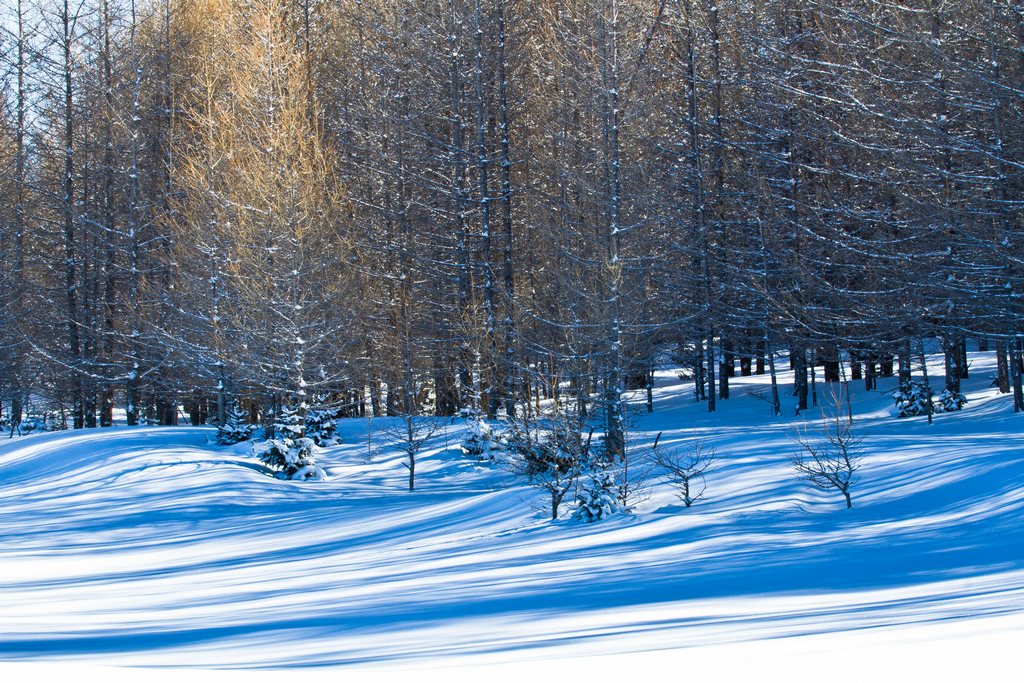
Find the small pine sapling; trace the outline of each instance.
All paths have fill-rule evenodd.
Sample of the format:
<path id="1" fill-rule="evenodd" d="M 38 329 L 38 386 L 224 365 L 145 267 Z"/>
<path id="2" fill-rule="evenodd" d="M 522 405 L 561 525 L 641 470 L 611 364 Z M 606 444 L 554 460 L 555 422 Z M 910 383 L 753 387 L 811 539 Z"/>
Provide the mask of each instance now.
<path id="1" fill-rule="evenodd" d="M 305 424 L 305 435 L 313 440 L 318 447 L 325 448 L 340 444 L 341 440 L 337 434 L 337 424 L 334 411 L 323 409 L 311 409 L 306 413 Z"/>
<path id="2" fill-rule="evenodd" d="M 712 470 L 717 458 L 716 448 L 702 439 L 696 439 L 684 449 L 660 447 L 661 432 L 659 433 L 651 447 L 654 464 L 663 470 L 664 480 L 676 489 L 678 495 L 687 509 L 704 496 L 706 489 L 706 481 L 705 474 Z"/>
<path id="3" fill-rule="evenodd" d="M 953 412 L 961 410 L 968 402 L 966 396 L 962 393 L 948 389 L 944 389 L 940 394 L 934 408 L 935 412 Z"/>
<path id="4" fill-rule="evenodd" d="M 577 501 L 578 505 L 574 513 L 574 518 L 589 523 L 600 521 L 620 511 L 619 500 L 620 493 L 613 474 L 605 470 L 592 473 L 589 483 L 580 493 Z"/>
<path id="5" fill-rule="evenodd" d="M 932 401 L 932 391 L 928 386 L 918 382 L 908 382 L 892 395 L 898 417 L 909 417 L 927 415 L 929 411 L 929 405 Z"/>
<path id="6" fill-rule="evenodd" d="M 233 403 L 230 409 L 226 411 L 225 424 L 218 426 L 216 440 L 219 445 L 232 445 L 251 439 L 254 426 L 248 423 L 248 412 L 242 409 L 237 403 Z"/>
<path id="7" fill-rule="evenodd" d="M 468 456 L 481 460 L 492 459 L 492 431 L 489 423 L 475 411 L 465 410 L 460 414 L 466 419 L 467 435 L 461 445 L 461 450 Z"/>
<path id="8" fill-rule="evenodd" d="M 277 471 L 278 478 L 297 480 L 326 480 L 326 472 L 316 465 L 315 454 L 317 447 L 313 440 L 305 436 L 305 424 L 299 409 L 294 409 L 284 406 L 274 423 L 275 437 L 254 445 L 253 452 L 263 463 Z"/>

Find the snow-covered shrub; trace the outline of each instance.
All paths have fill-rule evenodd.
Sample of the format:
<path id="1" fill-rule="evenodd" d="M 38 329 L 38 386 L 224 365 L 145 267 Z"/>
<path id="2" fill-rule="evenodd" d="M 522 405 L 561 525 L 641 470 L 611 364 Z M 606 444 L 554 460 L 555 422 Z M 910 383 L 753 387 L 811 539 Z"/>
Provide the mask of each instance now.
<path id="1" fill-rule="evenodd" d="M 527 426 L 524 422 L 517 420 L 507 420 L 503 430 L 492 433 L 492 452 L 497 451 L 513 454 L 519 453 L 529 448 L 531 443 L 530 435 Z"/>
<path id="2" fill-rule="evenodd" d="M 44 415 L 30 415 L 23 418 L 18 427 L 18 429 L 22 435 L 32 434 L 33 433 L 50 431 L 54 429 L 54 421 L 48 413 Z"/>
<path id="3" fill-rule="evenodd" d="M 961 410 L 968 401 L 963 393 L 952 391 L 948 389 L 944 389 L 939 395 L 934 408 L 936 412 L 952 412 Z"/>
<path id="4" fill-rule="evenodd" d="M 492 441 L 492 431 L 488 422 L 480 416 L 474 413 L 466 413 L 467 427 L 467 435 L 461 445 L 462 451 L 468 456 L 480 459 L 491 459 Z"/>
<path id="5" fill-rule="evenodd" d="M 310 409 L 307 413 L 305 421 L 305 434 L 319 447 L 330 447 L 340 444 L 341 440 L 337 434 L 337 425 L 334 411 L 319 409 Z"/>
<path id="6" fill-rule="evenodd" d="M 894 401 L 898 417 L 907 417 L 923 415 L 927 415 L 930 402 L 934 413 L 960 411 L 967 402 L 965 395 L 945 388 L 938 396 L 934 397 L 929 387 L 916 382 L 912 382 L 893 394 Z"/>
<path id="7" fill-rule="evenodd" d="M 926 385 L 916 382 L 910 382 L 892 394 L 898 417 L 911 417 L 927 414 L 932 395 L 931 389 Z"/>
<path id="8" fill-rule="evenodd" d="M 611 473 L 605 472 L 596 472 L 592 475 L 589 483 L 579 495 L 578 502 L 574 517 L 587 523 L 591 523 L 599 521 L 614 514 L 620 510 L 618 502 L 619 490 Z"/>
<path id="9" fill-rule="evenodd" d="M 253 425 L 247 424 L 248 412 L 243 409 L 235 402 L 225 413 L 225 424 L 218 426 L 216 439 L 217 443 L 223 445 L 231 445 L 246 441 L 252 437 Z"/>
<path id="10" fill-rule="evenodd" d="M 276 470 L 278 478 L 298 480 L 318 480 L 327 479 L 324 470 L 316 465 L 315 454 L 317 447 L 313 440 L 305 436 L 305 424 L 299 410 L 283 407 L 274 424 L 275 437 L 254 445 L 253 452 L 264 464 Z"/>

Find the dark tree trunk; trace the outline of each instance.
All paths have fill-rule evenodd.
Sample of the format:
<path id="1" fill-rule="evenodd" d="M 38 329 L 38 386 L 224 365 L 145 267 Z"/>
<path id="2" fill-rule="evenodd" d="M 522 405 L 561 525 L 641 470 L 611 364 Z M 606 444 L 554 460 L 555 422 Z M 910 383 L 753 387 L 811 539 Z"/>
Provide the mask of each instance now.
<path id="1" fill-rule="evenodd" d="M 871 391 L 877 389 L 877 375 L 875 359 L 874 354 L 865 356 L 863 360 L 865 389 Z"/>
<path id="2" fill-rule="evenodd" d="M 851 379 L 855 381 L 863 378 L 861 362 L 858 354 L 851 350 L 850 353 Z"/>
<path id="3" fill-rule="evenodd" d="M 694 373 L 693 377 L 695 386 L 695 401 L 706 401 L 705 387 L 704 364 L 704 354 L 703 341 L 698 341 L 694 359 Z"/>
<path id="4" fill-rule="evenodd" d="M 203 424 L 202 418 L 202 414 L 200 402 L 198 400 L 194 400 L 188 403 L 187 408 L 191 425 L 196 426 Z"/>
<path id="5" fill-rule="evenodd" d="M 956 347 L 957 369 L 959 379 L 969 379 L 969 366 L 968 362 L 966 338 L 960 335 Z"/>
<path id="6" fill-rule="evenodd" d="M 1002 340 L 996 341 L 997 369 L 997 385 L 1000 393 L 1007 394 L 1011 392 L 1010 381 L 1010 371 L 1009 367 L 1007 343 Z"/>
<path id="7" fill-rule="evenodd" d="M 930 426 L 933 422 L 933 405 L 931 399 L 932 391 L 930 384 L 927 363 L 927 357 L 925 351 L 924 339 L 919 340 L 919 356 L 923 381 L 927 398 L 927 421 Z"/>
<path id="8" fill-rule="evenodd" d="M 827 360 L 823 362 L 823 380 L 826 382 L 836 382 L 840 381 L 840 368 L 838 360 Z"/>
<path id="9" fill-rule="evenodd" d="M 458 407 L 458 391 L 456 374 L 446 364 L 442 358 L 435 359 L 434 377 L 435 399 L 435 416 L 442 417 L 448 417 L 456 414 Z"/>
<path id="10" fill-rule="evenodd" d="M 97 427 L 97 405 L 98 407 L 97 395 L 95 391 L 87 391 L 84 396 L 83 406 L 84 416 L 84 428 L 93 428 Z"/>
<path id="11" fill-rule="evenodd" d="M 370 383 L 369 389 L 371 413 L 372 417 L 379 417 L 383 415 L 382 410 L 382 388 L 380 380 L 375 380 Z"/>
<path id="12" fill-rule="evenodd" d="M 713 333 L 709 331 L 706 351 L 707 357 L 707 392 L 708 412 L 716 412 L 716 389 L 714 339 Z"/>
<path id="13" fill-rule="evenodd" d="M 386 416 L 395 416 L 399 414 L 399 410 L 398 403 L 399 393 L 397 389 L 397 385 L 394 381 L 389 381 L 387 391 L 385 403 L 385 412 Z"/>
<path id="14" fill-rule="evenodd" d="M 822 359 L 823 375 L 824 382 L 836 382 L 840 381 L 840 371 L 839 352 L 837 348 L 825 348 L 826 356 Z"/>
<path id="15" fill-rule="evenodd" d="M 945 375 L 945 385 L 946 389 L 952 392 L 960 392 L 959 352 L 958 346 L 952 338 L 943 338 L 944 363 Z"/>
<path id="16" fill-rule="evenodd" d="M 1022 386 L 1022 376 L 1024 376 L 1024 358 L 1022 358 L 1022 339 L 1018 337 L 1012 342 L 1011 349 L 1010 363 L 1013 387 L 1014 401 L 1014 411 L 1019 412 L 1024 411 L 1024 386 Z"/>
<path id="17" fill-rule="evenodd" d="M 905 390 L 909 388 L 912 378 L 911 351 L 909 338 L 903 342 L 899 357 L 899 385 L 901 390 Z"/>
<path id="18" fill-rule="evenodd" d="M 20 391 L 16 391 L 11 400 L 11 437 L 17 430 L 20 434 L 20 425 L 23 419 L 24 408 L 23 403 L 23 399 Z"/>
<path id="19" fill-rule="evenodd" d="M 730 364 L 725 360 L 727 355 L 723 354 L 723 359 L 720 364 L 719 383 L 719 398 L 726 401 L 729 397 L 729 379 L 732 375 L 729 370 Z"/>
<path id="20" fill-rule="evenodd" d="M 778 389 L 778 385 L 775 361 L 775 353 L 773 348 L 769 341 L 769 336 L 767 324 L 765 325 L 765 337 L 762 341 L 762 348 L 765 352 L 760 358 L 767 357 L 770 375 L 772 414 L 776 416 L 781 415 L 781 403 Z"/>
<path id="21" fill-rule="evenodd" d="M 114 390 L 112 386 L 108 386 L 101 389 L 100 394 L 100 427 L 109 427 L 113 425 L 114 394 Z"/>
<path id="22" fill-rule="evenodd" d="M 809 365 L 810 375 L 810 383 L 811 405 L 816 408 L 818 407 L 817 382 L 817 377 L 816 368 L 818 363 L 816 351 L 810 351 L 811 357 L 811 361 Z"/>
<path id="23" fill-rule="evenodd" d="M 653 413 L 654 403 L 653 397 L 654 379 L 654 364 L 650 363 L 647 369 L 646 375 L 647 379 L 646 388 L 646 404 L 648 414 Z"/>
<path id="24" fill-rule="evenodd" d="M 808 383 L 806 353 L 804 347 L 796 347 L 791 352 L 791 361 L 794 367 L 794 386 L 793 393 L 797 400 L 797 413 L 808 410 Z"/>

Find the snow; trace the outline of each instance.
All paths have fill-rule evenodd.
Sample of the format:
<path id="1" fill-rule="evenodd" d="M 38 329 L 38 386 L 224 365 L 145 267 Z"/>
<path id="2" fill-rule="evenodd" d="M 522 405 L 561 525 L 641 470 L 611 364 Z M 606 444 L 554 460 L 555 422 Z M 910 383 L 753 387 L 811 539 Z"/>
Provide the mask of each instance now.
<path id="1" fill-rule="evenodd" d="M 1024 626 L 1024 441 L 1010 398 L 989 387 L 995 365 L 991 354 L 972 353 L 965 409 L 925 419 L 892 417 L 893 379 L 879 379 L 877 392 L 852 383 L 855 427 L 867 450 L 849 511 L 838 494 L 813 489 L 795 475 L 788 461 L 799 420 L 783 385 L 784 419 L 769 416 L 769 404 L 753 395 L 768 388 L 768 376 L 731 379 L 732 397 L 710 416 L 672 369 L 658 372 L 653 416 L 641 413 L 638 394 L 630 437 L 639 450 L 661 431 L 664 446 L 705 438 L 718 455 L 704 498 L 685 510 L 670 485 L 658 482 L 633 514 L 616 514 L 592 524 L 548 519 L 541 493 L 496 467 L 462 455 L 465 421 L 457 419 L 418 456 L 416 492 L 408 492 L 400 445 L 381 448 L 389 418 L 340 420 L 341 444 L 317 455 L 325 481 L 280 481 L 242 445 L 214 446 L 214 429 L 188 427 L 141 427 L 35 434 L 0 444 L 0 659 L 8 667 L 30 665 L 263 668 L 351 665 L 359 670 L 488 667 L 524 673 L 590 665 L 595 675 L 620 665 L 628 672 L 655 662 L 683 673 L 798 657 L 832 681 L 880 666 L 868 653 L 914 654 L 915 670 L 957 671 L 951 654 L 970 648 L 1010 663 Z M 935 356 L 930 376 L 941 379 L 941 359 Z M 842 652 L 843 672 L 826 668 Z"/>

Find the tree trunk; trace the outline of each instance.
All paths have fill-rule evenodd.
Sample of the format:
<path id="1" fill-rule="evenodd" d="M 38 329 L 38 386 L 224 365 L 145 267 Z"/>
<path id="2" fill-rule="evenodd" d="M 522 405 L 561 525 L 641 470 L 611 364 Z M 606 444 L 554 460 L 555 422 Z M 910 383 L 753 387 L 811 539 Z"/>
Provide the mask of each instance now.
<path id="1" fill-rule="evenodd" d="M 797 400 L 797 414 L 808 409 L 808 386 L 806 354 L 805 349 L 801 346 L 797 346 L 791 352 L 791 356 L 794 367 L 794 388 L 793 393 Z"/>
<path id="2" fill-rule="evenodd" d="M 70 356 L 76 370 L 80 370 L 81 350 L 79 331 L 78 283 L 75 208 L 75 146 L 73 96 L 73 27 L 76 17 L 71 16 L 69 0 L 64 0 L 61 14 L 64 92 L 64 170 L 62 208 L 65 258 L 65 288 L 67 324 Z M 73 426 L 77 429 L 83 428 L 86 424 L 83 383 L 81 377 L 72 375 L 72 396 Z"/>
<path id="3" fill-rule="evenodd" d="M 720 365 L 719 380 L 719 398 L 726 401 L 729 397 L 729 379 L 731 375 L 729 371 L 730 364 L 728 360 L 728 356 L 724 349 Z"/>
<path id="4" fill-rule="evenodd" d="M 1010 363 L 1012 377 L 1014 400 L 1014 411 L 1019 412 L 1024 411 L 1024 386 L 1022 386 L 1022 376 L 1024 376 L 1024 357 L 1022 357 L 1022 345 L 1024 342 L 1021 337 L 1016 336 L 1011 345 Z"/>
<path id="5" fill-rule="evenodd" d="M 646 403 L 647 411 L 649 414 L 654 412 L 654 407 L 653 392 L 655 375 L 653 361 L 648 366 L 646 374 Z"/>
<path id="6" fill-rule="evenodd" d="M 773 415 L 777 416 L 781 415 L 781 406 L 774 355 L 774 350 L 770 342 L 766 325 L 765 332 L 765 337 L 763 341 L 764 355 L 767 357 L 770 375 L 771 389 L 771 402 Z"/>
<path id="7" fill-rule="evenodd" d="M 608 306 L 609 311 L 607 337 L 608 366 L 605 374 L 606 430 L 606 447 L 609 458 L 621 460 L 625 458 L 625 430 L 621 390 L 622 370 L 622 332 L 621 309 L 622 265 L 620 261 L 620 215 L 621 205 L 618 78 L 619 74 L 618 35 L 618 16 L 616 0 L 611 0 L 610 15 L 606 17 L 605 26 L 607 33 L 607 58 L 604 62 L 604 79 L 608 86 L 605 92 L 607 153 L 606 157 L 608 181 L 606 246 L 607 250 Z"/>
<path id="8" fill-rule="evenodd" d="M 482 0 L 476 0 L 475 10 L 476 48 L 475 71 L 477 154 L 477 176 L 480 212 L 480 228 L 481 232 L 480 263 L 483 273 L 485 329 L 484 347 L 486 355 L 480 373 L 488 375 L 481 399 L 485 413 L 490 420 L 497 411 L 498 395 L 504 390 L 498 385 L 497 366 L 495 295 L 491 248 L 489 168 L 489 158 L 487 152 L 485 118 L 486 102 L 484 93 Z"/>
<path id="9" fill-rule="evenodd" d="M 823 378 L 826 383 L 840 382 L 840 362 L 838 358 L 838 349 L 832 349 L 828 352 L 834 355 L 824 360 L 822 364 L 823 368 Z"/>
<path id="10" fill-rule="evenodd" d="M 912 364 L 910 343 L 910 339 L 904 339 L 899 356 L 899 386 L 902 391 L 906 391 L 910 386 L 912 379 Z"/>
<path id="11" fill-rule="evenodd" d="M 996 343 L 997 369 L 997 385 L 1000 393 L 1007 394 L 1011 392 L 1010 377 L 1008 346 L 1005 340 L 999 339 Z"/>
<path id="12" fill-rule="evenodd" d="M 817 355 L 815 350 L 811 349 L 809 352 L 811 357 L 811 361 L 809 365 L 810 369 L 810 383 L 811 403 L 812 407 L 818 408 L 817 383 L 817 375 L 816 371 L 817 361 Z"/>
<path id="13" fill-rule="evenodd" d="M 960 335 L 956 346 L 957 372 L 959 379 L 969 379 L 969 365 L 967 351 L 967 345 L 966 338 L 962 335 Z"/>
<path id="14" fill-rule="evenodd" d="M 931 398 L 932 394 L 932 390 L 930 386 L 929 379 L 926 354 L 925 352 L 924 339 L 919 340 L 919 356 L 927 401 L 927 421 L 930 426 L 933 422 L 933 406 Z"/>
<path id="15" fill-rule="evenodd" d="M 496 5 L 498 36 L 497 56 L 499 111 L 499 126 L 501 142 L 501 188 L 502 218 L 504 237 L 503 259 L 504 331 L 504 363 L 502 371 L 506 413 L 509 417 L 515 417 L 518 396 L 516 363 L 515 289 L 514 284 L 512 196 L 510 138 L 507 93 L 505 0 L 497 0 Z"/>
<path id="16" fill-rule="evenodd" d="M 713 336 L 713 332 L 709 330 L 707 347 L 706 351 L 707 355 L 707 390 L 708 412 L 716 412 L 716 388 L 715 365 L 716 361 L 714 347 Z"/>
<path id="17" fill-rule="evenodd" d="M 947 337 L 943 337 L 944 366 L 945 370 L 945 385 L 946 389 L 952 392 L 960 392 L 959 352 L 958 347 L 954 339 Z"/>

